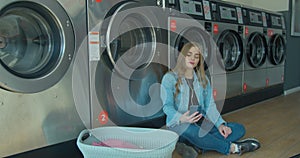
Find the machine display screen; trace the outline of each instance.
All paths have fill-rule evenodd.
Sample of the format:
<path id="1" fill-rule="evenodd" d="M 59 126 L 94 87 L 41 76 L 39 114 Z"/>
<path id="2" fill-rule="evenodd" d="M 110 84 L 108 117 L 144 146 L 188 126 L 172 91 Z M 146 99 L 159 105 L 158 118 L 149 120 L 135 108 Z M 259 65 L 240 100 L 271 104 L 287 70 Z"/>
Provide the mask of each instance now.
<path id="1" fill-rule="evenodd" d="M 253 23 L 262 24 L 263 23 L 262 18 L 262 17 L 261 13 L 253 12 L 250 11 L 249 13 L 250 15 L 250 22 Z"/>
<path id="2" fill-rule="evenodd" d="M 203 16 L 202 2 L 201 4 L 201 2 L 193 1 L 180 0 L 179 3 L 180 1 L 180 11 L 183 13 L 191 14 L 194 15 Z"/>
<path id="3" fill-rule="evenodd" d="M 282 26 L 281 19 L 280 17 L 276 16 L 271 16 L 272 25 L 275 26 Z"/>
<path id="4" fill-rule="evenodd" d="M 235 8 L 231 8 L 222 6 L 220 6 L 220 13 L 221 19 L 233 20 L 237 20 L 236 12 Z"/>

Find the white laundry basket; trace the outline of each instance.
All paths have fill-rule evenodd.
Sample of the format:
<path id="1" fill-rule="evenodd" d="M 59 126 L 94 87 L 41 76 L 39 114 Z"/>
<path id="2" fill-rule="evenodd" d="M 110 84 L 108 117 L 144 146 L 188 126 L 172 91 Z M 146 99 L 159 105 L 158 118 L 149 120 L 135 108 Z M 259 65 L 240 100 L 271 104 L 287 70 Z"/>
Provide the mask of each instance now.
<path id="1" fill-rule="evenodd" d="M 88 130 L 88 129 L 82 131 L 79 136 L 77 140 L 77 145 L 85 158 L 125 158 L 129 157 L 130 158 L 172 158 L 172 152 L 174 151 L 176 143 L 178 139 L 178 135 L 174 132 L 168 130 L 147 128 L 143 128 L 121 127 L 115 126 L 113 127 L 102 127 Z M 100 142 L 103 141 L 111 139 L 119 140 L 133 144 L 140 147 L 136 149 L 128 148 L 121 148 L 101 146 L 96 146 L 92 143 L 96 141 Z"/>

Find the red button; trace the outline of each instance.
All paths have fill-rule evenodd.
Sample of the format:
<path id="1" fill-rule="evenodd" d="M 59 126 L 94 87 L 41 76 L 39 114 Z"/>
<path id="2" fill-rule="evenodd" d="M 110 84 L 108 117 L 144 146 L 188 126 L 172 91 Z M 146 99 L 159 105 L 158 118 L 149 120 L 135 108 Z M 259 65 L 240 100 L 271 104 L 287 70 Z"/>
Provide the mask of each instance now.
<path id="1" fill-rule="evenodd" d="M 266 86 L 269 86 L 269 78 L 267 78 L 266 81 Z"/>
<path id="2" fill-rule="evenodd" d="M 176 20 L 170 20 L 170 30 L 174 32 L 174 30 L 175 32 L 177 28 L 177 24 Z"/>
<path id="3" fill-rule="evenodd" d="M 214 24 L 213 29 L 214 34 L 218 34 L 219 30 L 218 29 L 218 24 Z"/>
<path id="4" fill-rule="evenodd" d="M 249 30 L 248 27 L 245 27 L 245 35 L 248 35 L 249 34 Z"/>
<path id="5" fill-rule="evenodd" d="M 244 92 L 248 91 L 247 90 L 247 85 L 248 84 L 244 83 L 243 88 Z"/>

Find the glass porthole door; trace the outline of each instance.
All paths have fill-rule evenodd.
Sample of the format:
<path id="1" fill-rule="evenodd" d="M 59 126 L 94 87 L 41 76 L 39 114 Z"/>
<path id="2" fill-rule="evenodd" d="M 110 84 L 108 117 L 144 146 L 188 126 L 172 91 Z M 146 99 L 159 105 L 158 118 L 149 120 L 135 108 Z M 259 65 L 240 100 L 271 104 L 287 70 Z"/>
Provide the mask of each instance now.
<path id="1" fill-rule="evenodd" d="M 248 62 L 252 68 L 257 68 L 264 64 L 266 59 L 267 49 L 267 45 L 265 37 L 260 33 L 256 33 L 258 32 L 251 34 L 248 40 L 247 47 L 247 56 Z"/>
<path id="2" fill-rule="evenodd" d="M 227 30 L 223 31 L 217 41 L 217 45 L 221 54 L 221 56 L 223 60 L 224 66 L 226 71 L 232 71 L 236 69 L 240 66 L 242 60 L 243 54 L 243 46 L 241 38 L 237 32 L 230 30 Z"/>
<path id="3" fill-rule="evenodd" d="M 51 3 L 47 8 L 43 5 L 32 2 L 20 2 L 12 3 L 1 9 L 0 14 L 0 75 L 0 86 L 1 88 L 15 92 L 28 93 L 33 93 L 45 90 L 57 83 L 63 77 L 70 65 L 74 51 L 74 34 L 72 26 L 68 16 L 61 6 L 57 3 Z"/>

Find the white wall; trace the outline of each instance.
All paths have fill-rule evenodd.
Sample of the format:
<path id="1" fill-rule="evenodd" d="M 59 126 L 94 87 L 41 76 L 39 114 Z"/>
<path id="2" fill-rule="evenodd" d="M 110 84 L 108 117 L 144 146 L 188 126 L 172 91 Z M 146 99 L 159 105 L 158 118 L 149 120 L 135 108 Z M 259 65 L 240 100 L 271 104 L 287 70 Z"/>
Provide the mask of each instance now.
<path id="1" fill-rule="evenodd" d="M 280 11 L 287 11 L 289 7 L 289 0 L 225 0 L 223 1 L 227 1 L 235 3 L 241 4 L 258 8 L 267 9 L 265 10 Z"/>
<path id="2" fill-rule="evenodd" d="M 253 6 L 253 2 L 252 1 L 254 0 L 222 0 L 224 1 L 233 2 L 234 3 L 241 4 L 249 6 Z"/>

